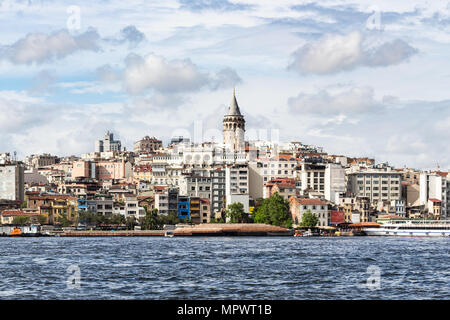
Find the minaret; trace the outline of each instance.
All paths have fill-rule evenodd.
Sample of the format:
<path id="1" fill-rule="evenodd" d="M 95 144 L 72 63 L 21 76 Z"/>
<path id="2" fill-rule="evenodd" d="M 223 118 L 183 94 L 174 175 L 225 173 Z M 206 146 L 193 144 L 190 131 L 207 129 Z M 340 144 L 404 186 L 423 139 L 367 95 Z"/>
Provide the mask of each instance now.
<path id="1" fill-rule="evenodd" d="M 223 131 L 224 143 L 228 149 L 235 150 L 242 150 L 245 145 L 244 141 L 245 127 L 245 120 L 243 116 L 240 111 L 235 95 L 235 89 L 233 89 L 233 98 L 229 108 L 228 113 L 224 116 L 223 123 Z"/>

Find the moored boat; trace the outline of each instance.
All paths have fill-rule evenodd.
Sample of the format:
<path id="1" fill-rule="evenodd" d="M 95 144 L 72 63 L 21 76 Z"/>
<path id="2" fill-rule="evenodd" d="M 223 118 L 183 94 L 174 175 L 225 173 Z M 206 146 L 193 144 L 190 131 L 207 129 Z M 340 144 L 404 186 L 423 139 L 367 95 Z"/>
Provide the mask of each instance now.
<path id="1" fill-rule="evenodd" d="M 22 236 L 22 232 L 20 228 L 15 227 L 9 234 L 9 236 L 14 237 Z"/>
<path id="2" fill-rule="evenodd" d="M 400 236 L 433 237 L 450 237 L 450 220 L 391 220 L 377 227 L 362 228 L 366 235 L 371 236 Z"/>

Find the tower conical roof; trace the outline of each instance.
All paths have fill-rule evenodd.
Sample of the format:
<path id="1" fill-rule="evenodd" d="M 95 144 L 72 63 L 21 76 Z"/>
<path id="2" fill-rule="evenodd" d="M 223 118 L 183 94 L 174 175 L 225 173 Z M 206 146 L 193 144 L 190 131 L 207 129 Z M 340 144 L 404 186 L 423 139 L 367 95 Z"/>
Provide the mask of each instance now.
<path id="1" fill-rule="evenodd" d="M 233 98 L 229 108 L 228 115 L 236 115 L 240 116 L 241 115 L 240 111 L 235 95 L 235 91 L 233 88 Z"/>

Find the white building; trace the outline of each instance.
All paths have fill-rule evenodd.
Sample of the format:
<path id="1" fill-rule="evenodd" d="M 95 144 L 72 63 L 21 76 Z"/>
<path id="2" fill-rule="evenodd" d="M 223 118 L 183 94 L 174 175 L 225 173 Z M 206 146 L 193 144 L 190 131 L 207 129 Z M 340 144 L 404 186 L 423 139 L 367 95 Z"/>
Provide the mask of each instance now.
<path id="1" fill-rule="evenodd" d="M 231 204 L 235 202 L 239 202 L 243 204 L 245 212 L 249 212 L 249 185 L 248 180 L 249 174 L 248 165 L 235 165 L 231 166 L 227 166 L 225 169 L 225 189 L 226 205 L 227 207 Z"/>
<path id="2" fill-rule="evenodd" d="M 3 161 L 6 163 L 0 164 L 0 199 L 13 200 L 24 202 L 24 165 L 21 163 L 12 163 L 8 161 Z"/>
<path id="3" fill-rule="evenodd" d="M 324 181 L 324 195 L 325 199 L 331 201 L 335 203 L 339 200 L 339 194 L 345 192 L 346 190 L 345 173 L 345 169 L 341 165 L 337 164 L 330 164 L 332 163 L 326 165 L 324 176 L 325 180 Z"/>
<path id="4" fill-rule="evenodd" d="M 428 206 L 428 199 L 436 199 L 441 201 L 442 208 L 441 209 L 442 219 L 448 219 L 450 216 L 450 175 L 446 172 L 440 172 L 430 173 L 426 172 L 420 174 L 420 180 L 419 184 L 420 192 L 420 205 Z"/>
<path id="5" fill-rule="evenodd" d="M 95 141 L 94 148 L 95 152 L 99 153 L 103 152 L 114 151 L 121 151 L 121 142 L 118 140 L 114 140 L 113 134 L 108 131 L 105 135 L 103 140 L 99 140 Z"/>

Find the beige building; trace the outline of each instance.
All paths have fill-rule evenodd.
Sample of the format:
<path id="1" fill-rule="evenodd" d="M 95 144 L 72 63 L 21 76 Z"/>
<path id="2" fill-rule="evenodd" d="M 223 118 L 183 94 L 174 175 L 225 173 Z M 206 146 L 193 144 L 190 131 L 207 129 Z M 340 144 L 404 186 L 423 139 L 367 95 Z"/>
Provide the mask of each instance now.
<path id="1" fill-rule="evenodd" d="M 371 203 L 375 205 L 390 202 L 394 200 L 401 200 L 401 174 L 395 171 L 390 170 L 390 168 L 384 168 L 380 169 L 370 168 L 372 169 L 361 170 L 357 172 L 352 172 L 348 174 L 348 179 L 347 190 L 356 196 L 361 197 L 367 197 L 370 199 Z"/>
<path id="2" fill-rule="evenodd" d="M 145 154 L 149 153 L 153 153 L 157 151 L 161 148 L 163 147 L 162 142 L 162 141 L 154 137 L 145 136 L 145 137 L 138 141 L 134 143 L 134 147 L 133 149 L 134 153 L 141 154 L 141 153 Z"/>
<path id="3" fill-rule="evenodd" d="M 291 197 L 289 203 L 290 201 L 290 210 L 294 226 L 299 226 L 302 220 L 303 214 L 309 210 L 311 211 L 311 213 L 319 218 L 318 226 L 328 226 L 329 220 L 329 210 L 328 206 L 326 202 L 319 199 L 303 198 Z"/>

